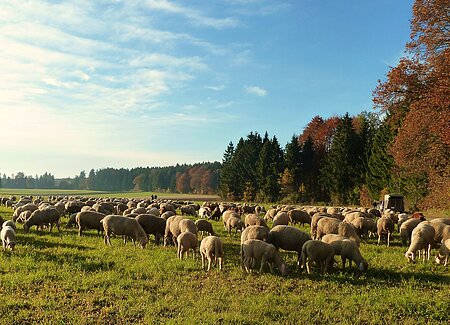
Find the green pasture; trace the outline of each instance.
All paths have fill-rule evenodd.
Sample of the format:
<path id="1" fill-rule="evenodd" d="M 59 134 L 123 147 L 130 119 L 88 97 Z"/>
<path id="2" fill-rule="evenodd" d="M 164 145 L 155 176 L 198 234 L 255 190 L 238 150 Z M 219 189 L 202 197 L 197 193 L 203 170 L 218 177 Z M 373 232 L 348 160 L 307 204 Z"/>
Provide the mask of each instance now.
<path id="1" fill-rule="evenodd" d="M 75 229 L 62 229 L 60 233 L 37 232 L 34 226 L 29 234 L 25 234 L 19 224 L 16 251 L 0 253 L 0 324 L 29 324 L 34 323 L 59 324 L 273 324 L 448 324 L 450 299 L 450 268 L 431 262 L 408 263 L 404 256 L 405 249 L 396 237 L 391 247 L 377 246 L 375 240 L 371 239 L 361 244 L 362 255 L 369 261 L 369 270 L 362 275 L 353 267 L 342 272 L 338 267 L 326 275 L 301 273 L 296 268 L 296 256 L 289 252 L 281 252 L 290 269 L 289 276 L 283 277 L 279 274 L 247 274 L 239 267 L 239 237 L 230 237 L 225 233 L 222 222 L 212 222 L 224 243 L 225 255 L 223 272 L 213 269 L 210 273 L 202 272 L 200 258 L 183 260 L 176 259 L 176 248 L 156 246 L 152 239 L 144 251 L 130 243 L 124 244 L 119 238 L 113 238 L 113 247 L 106 246 L 95 231 L 88 231 L 80 238 Z M 0 214 L 4 219 L 10 219 L 13 210 L 1 207 Z"/>

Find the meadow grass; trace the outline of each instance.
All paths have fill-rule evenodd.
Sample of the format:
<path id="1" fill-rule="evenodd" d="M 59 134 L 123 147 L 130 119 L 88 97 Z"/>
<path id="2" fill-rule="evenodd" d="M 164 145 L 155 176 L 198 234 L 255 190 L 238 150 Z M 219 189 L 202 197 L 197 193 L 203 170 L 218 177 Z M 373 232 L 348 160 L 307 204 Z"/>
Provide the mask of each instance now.
<path id="1" fill-rule="evenodd" d="M 65 324 L 205 324 L 222 323 L 245 324 L 296 324 L 302 322 L 312 324 L 449 324 L 450 268 L 430 262 L 408 263 L 404 256 L 405 249 L 396 237 L 390 247 L 378 246 L 373 238 L 361 244 L 362 255 L 369 261 L 369 270 L 361 275 L 354 266 L 344 271 L 336 268 L 329 274 L 307 274 L 296 269 L 297 255 L 290 252 L 281 252 L 290 269 L 289 275 L 283 278 L 280 274 L 260 273 L 245 274 L 240 267 L 239 250 L 240 238 L 226 235 L 222 223 L 213 221 L 213 226 L 225 244 L 224 270 L 202 271 L 200 257 L 177 260 L 175 247 L 156 246 L 152 239 L 144 251 L 131 243 L 124 244 L 119 238 L 112 238 L 113 247 L 106 246 L 96 231 L 87 231 L 79 238 L 75 229 L 62 229 L 61 233 L 37 232 L 34 226 L 29 234 L 22 232 L 22 226 L 18 225 L 17 244 L 15 252 L 0 253 L 0 324 L 27 324 L 34 323 Z M 13 210 L 1 207 L 0 214 L 4 219 L 10 219 Z M 310 231 L 305 226 L 301 230 Z"/>

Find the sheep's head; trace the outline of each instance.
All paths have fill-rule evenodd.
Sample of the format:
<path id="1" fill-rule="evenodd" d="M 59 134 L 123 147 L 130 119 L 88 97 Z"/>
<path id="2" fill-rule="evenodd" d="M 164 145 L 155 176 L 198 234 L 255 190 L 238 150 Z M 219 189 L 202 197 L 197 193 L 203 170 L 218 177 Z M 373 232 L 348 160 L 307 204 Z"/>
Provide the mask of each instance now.
<path id="1" fill-rule="evenodd" d="M 282 275 L 282 276 L 286 276 L 288 274 L 288 270 L 286 264 L 284 263 L 282 263 L 279 268 Z"/>
<path id="2" fill-rule="evenodd" d="M 438 253 L 435 257 L 435 262 L 438 264 L 444 264 L 445 256 L 442 255 Z"/>
<path id="3" fill-rule="evenodd" d="M 410 262 L 414 262 L 414 259 L 415 257 L 413 252 L 407 252 L 406 251 L 405 256 L 408 260 Z"/>
<path id="4" fill-rule="evenodd" d="M 359 270 L 363 272 L 367 271 L 368 267 L 368 262 L 364 260 L 365 261 L 362 261 L 359 265 Z"/>
<path id="5" fill-rule="evenodd" d="M 140 245 L 142 249 L 145 249 L 146 244 L 148 243 L 148 239 L 145 237 L 144 237 L 140 239 Z"/>

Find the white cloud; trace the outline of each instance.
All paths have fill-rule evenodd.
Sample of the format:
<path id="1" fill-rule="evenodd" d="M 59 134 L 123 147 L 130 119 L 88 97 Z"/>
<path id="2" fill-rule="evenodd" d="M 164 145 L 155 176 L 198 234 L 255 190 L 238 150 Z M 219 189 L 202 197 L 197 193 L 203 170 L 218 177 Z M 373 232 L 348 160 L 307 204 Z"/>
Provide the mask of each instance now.
<path id="1" fill-rule="evenodd" d="M 246 93 L 254 95 L 261 97 L 265 97 L 267 94 L 267 90 L 264 89 L 260 87 L 256 86 L 245 86 L 244 88 Z"/>

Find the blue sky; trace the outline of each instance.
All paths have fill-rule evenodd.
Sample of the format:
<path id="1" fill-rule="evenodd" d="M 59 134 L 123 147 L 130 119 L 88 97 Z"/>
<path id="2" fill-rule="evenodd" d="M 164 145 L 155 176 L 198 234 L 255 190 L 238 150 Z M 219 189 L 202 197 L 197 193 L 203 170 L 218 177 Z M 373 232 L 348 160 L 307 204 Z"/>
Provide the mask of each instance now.
<path id="1" fill-rule="evenodd" d="M 168 166 L 173 164 L 221 160 L 228 142 L 235 143 L 251 131 L 276 135 L 283 147 L 294 134 L 299 134 L 315 114 L 327 117 L 348 112 L 352 115 L 372 108 L 371 98 L 378 79 L 383 79 L 390 66 L 396 65 L 409 38 L 412 1 L 372 0 L 337 1 L 333 0 L 247 0 L 191 1 L 160 0 L 94 1 L 83 0 L 53 1 L 1 1 L 0 6 L 0 137 L 2 141 L 0 172 L 9 175 L 21 171 L 28 175 L 42 174 L 47 171 L 58 177 L 76 176 L 80 171 L 108 167 Z"/>

